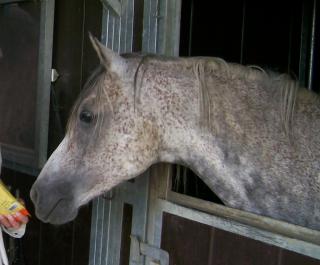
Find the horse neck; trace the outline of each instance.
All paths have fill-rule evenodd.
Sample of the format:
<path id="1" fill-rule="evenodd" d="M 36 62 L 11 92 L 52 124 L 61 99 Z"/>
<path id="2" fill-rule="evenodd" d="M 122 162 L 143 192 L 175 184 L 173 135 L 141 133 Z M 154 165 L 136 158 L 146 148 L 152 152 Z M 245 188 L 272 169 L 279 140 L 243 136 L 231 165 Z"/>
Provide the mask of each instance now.
<path id="1" fill-rule="evenodd" d="M 216 125 L 212 119 L 213 124 L 203 124 L 200 101 L 201 95 L 199 87 L 199 81 L 195 75 L 194 63 L 180 59 L 177 61 L 167 62 L 163 61 L 158 64 L 150 64 L 147 71 L 144 74 L 145 81 L 141 90 L 141 105 L 147 115 L 152 116 L 156 122 L 160 132 L 162 145 L 159 156 L 159 160 L 164 162 L 179 163 L 186 165 L 194 170 L 207 184 L 211 188 L 215 190 L 224 186 L 230 190 L 232 179 L 223 180 L 217 176 L 224 176 L 224 161 L 226 154 L 224 154 L 222 139 L 217 138 L 217 132 L 212 131 L 209 127 L 216 128 L 221 127 L 219 134 L 224 134 L 224 126 Z M 210 101 L 210 105 L 219 106 L 220 113 L 226 113 L 225 107 L 210 90 L 212 100 Z M 224 118 L 220 115 L 214 114 L 218 121 Z M 218 192 L 221 198 L 225 197 L 222 192 Z M 234 157 L 235 164 L 239 158 Z"/>
<path id="2" fill-rule="evenodd" d="M 246 197 L 246 191 L 243 185 L 243 178 L 253 174 L 254 169 L 252 157 L 247 154 L 255 154 L 251 143 L 256 137 L 263 136 L 259 130 L 267 119 L 264 115 L 276 115 L 275 103 L 269 101 L 274 91 L 267 92 L 263 89 L 256 87 L 254 82 L 234 78 L 230 80 L 222 75 L 218 75 L 214 72 L 210 75 L 193 61 L 182 61 L 178 62 L 167 62 L 155 68 L 157 73 L 149 74 L 153 77 L 149 93 L 153 99 L 151 106 L 158 111 L 157 120 L 162 132 L 162 147 L 159 160 L 163 161 L 183 164 L 194 170 L 212 190 L 216 192 L 221 199 L 231 205 L 242 203 L 241 199 Z M 206 104 L 206 109 L 201 102 L 203 95 L 208 96 L 210 100 Z M 210 114 L 202 113 L 210 108 Z M 281 131 L 280 121 L 278 125 Z M 253 124 L 257 128 L 253 130 Z M 262 107 L 266 111 L 261 111 Z M 252 150 L 243 150 L 247 148 Z"/>
<path id="3" fill-rule="evenodd" d="M 171 60 L 150 63 L 147 70 L 144 74 L 145 83 L 140 97 L 143 102 L 143 110 L 152 116 L 155 116 L 159 127 L 162 131 L 163 142 L 166 149 L 173 150 L 178 153 L 184 153 L 186 148 L 193 143 L 193 139 L 198 144 L 201 142 L 214 144 L 214 139 L 219 139 L 222 141 L 236 140 L 239 133 L 244 133 L 245 128 L 249 123 L 257 122 L 257 124 L 265 122 L 265 117 L 258 116 L 266 114 L 260 108 L 268 109 L 268 114 L 273 115 L 278 110 L 270 111 L 275 105 L 269 100 L 272 96 L 272 89 L 268 94 L 265 90 L 248 88 L 248 82 L 236 79 L 229 81 L 226 72 L 218 74 L 205 68 L 206 59 L 177 59 L 170 61 Z M 242 119 L 241 116 L 245 111 L 246 118 Z M 222 70 L 218 69 L 213 67 L 213 70 Z M 180 143 L 185 141 L 185 145 Z M 189 139 L 187 143 L 185 139 Z"/>

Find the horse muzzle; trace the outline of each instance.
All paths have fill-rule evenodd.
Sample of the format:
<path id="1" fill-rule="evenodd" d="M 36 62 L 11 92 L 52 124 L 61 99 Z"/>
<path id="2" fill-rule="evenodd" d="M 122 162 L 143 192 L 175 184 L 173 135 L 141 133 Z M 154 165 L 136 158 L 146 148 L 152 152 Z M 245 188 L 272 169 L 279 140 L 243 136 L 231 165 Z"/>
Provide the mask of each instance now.
<path id="1" fill-rule="evenodd" d="M 35 206 L 35 211 L 37 218 L 44 222 L 54 224 L 61 224 L 66 223 L 73 220 L 77 215 L 78 209 L 75 205 L 73 197 L 67 197 L 68 194 L 72 194 L 70 185 L 66 184 L 53 187 L 45 183 L 40 179 L 33 184 L 30 194 L 31 199 Z"/>

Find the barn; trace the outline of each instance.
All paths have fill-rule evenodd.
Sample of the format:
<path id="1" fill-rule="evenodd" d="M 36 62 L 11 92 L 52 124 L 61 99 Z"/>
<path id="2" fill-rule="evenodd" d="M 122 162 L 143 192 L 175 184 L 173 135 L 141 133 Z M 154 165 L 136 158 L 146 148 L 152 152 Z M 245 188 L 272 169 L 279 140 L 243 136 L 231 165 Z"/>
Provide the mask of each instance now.
<path id="1" fill-rule="evenodd" d="M 258 264 L 269 265 L 307 265 L 320 264 L 320 231 L 315 230 L 284 221 L 228 207 L 192 170 L 181 165 L 165 163 L 155 164 L 137 178 L 124 182 L 81 208 L 76 219 L 66 224 L 57 226 L 43 222 L 37 218 L 29 193 L 32 186 L 48 158 L 63 139 L 72 107 L 82 90 L 86 81 L 99 63 L 97 56 L 89 40 L 89 32 L 100 40 L 103 44 L 117 53 L 138 53 L 188 57 L 193 56 L 210 56 L 222 58 L 228 61 L 288 74 L 302 86 L 319 94 L 320 90 L 319 66 L 320 36 L 320 7 L 317 0 L 278 1 L 274 0 L 264 1 L 245 0 L 235 1 L 151 0 L 0 0 L 0 141 L 3 160 L 1 178 L 10 188 L 12 193 L 24 199 L 31 216 L 24 237 L 17 240 L 5 235 L 5 243 L 10 264 L 67 265 L 131 265 L 135 264 L 208 265 Z"/>

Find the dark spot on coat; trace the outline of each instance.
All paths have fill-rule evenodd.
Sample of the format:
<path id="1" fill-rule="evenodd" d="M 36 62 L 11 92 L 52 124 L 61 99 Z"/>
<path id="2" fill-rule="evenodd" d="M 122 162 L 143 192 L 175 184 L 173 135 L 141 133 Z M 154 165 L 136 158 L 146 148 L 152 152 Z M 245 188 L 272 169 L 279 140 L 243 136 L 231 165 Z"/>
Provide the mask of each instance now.
<path id="1" fill-rule="evenodd" d="M 227 150 L 225 150 L 224 153 L 224 159 L 227 164 L 230 164 L 238 166 L 241 164 L 239 156 L 236 153 L 230 152 Z"/>

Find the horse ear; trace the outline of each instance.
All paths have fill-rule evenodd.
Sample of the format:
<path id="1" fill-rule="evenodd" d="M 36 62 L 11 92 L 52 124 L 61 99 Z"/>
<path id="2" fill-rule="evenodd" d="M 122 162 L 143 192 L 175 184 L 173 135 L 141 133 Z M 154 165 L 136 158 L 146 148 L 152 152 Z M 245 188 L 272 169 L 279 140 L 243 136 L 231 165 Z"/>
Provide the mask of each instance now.
<path id="1" fill-rule="evenodd" d="M 110 49 L 106 47 L 95 37 L 89 32 L 89 37 L 93 47 L 96 52 L 98 57 L 100 61 L 100 64 L 108 70 L 121 74 L 123 71 L 125 67 L 126 63 L 125 59 Z"/>

